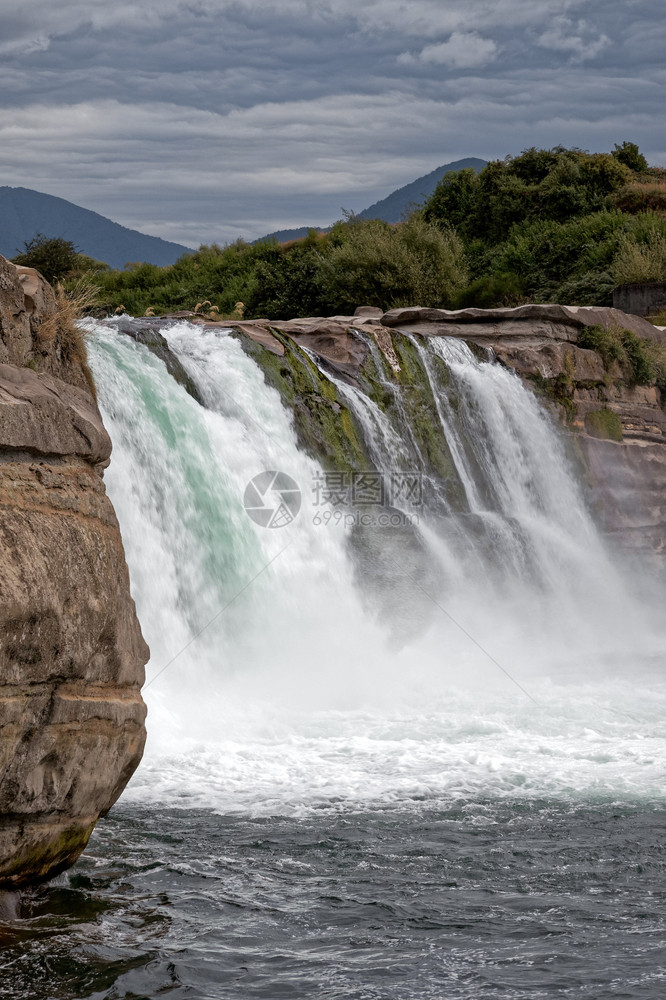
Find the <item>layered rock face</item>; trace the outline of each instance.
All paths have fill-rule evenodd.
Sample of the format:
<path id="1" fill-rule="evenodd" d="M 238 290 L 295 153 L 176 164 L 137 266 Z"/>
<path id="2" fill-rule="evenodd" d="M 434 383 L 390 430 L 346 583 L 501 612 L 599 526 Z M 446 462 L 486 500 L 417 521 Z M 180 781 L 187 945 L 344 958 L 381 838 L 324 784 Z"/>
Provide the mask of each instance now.
<path id="1" fill-rule="evenodd" d="M 138 624 L 117 520 L 105 490 L 102 475 L 112 448 L 97 408 L 81 342 L 71 324 L 59 318 L 52 288 L 33 270 L 16 267 L 0 257 L 0 630 L 0 888 L 18 887 L 46 878 L 73 863 L 83 849 L 98 818 L 112 806 L 140 760 L 145 737 L 145 709 L 140 692 L 148 651 Z"/>
<path id="2" fill-rule="evenodd" d="M 633 333 L 640 340 L 666 346 L 666 334 L 642 318 L 609 308 L 528 305 L 511 309 L 471 309 L 452 311 L 414 307 L 387 312 L 361 307 L 355 316 L 301 319 L 283 322 L 247 321 L 235 325 L 240 335 L 275 354 L 284 355 L 284 344 L 288 340 L 307 347 L 345 378 L 353 378 L 362 370 L 371 337 L 384 356 L 389 370 L 397 373 L 399 338 L 406 336 L 457 336 L 480 350 L 492 351 L 502 364 L 512 368 L 542 396 L 544 402 L 569 431 L 584 467 L 591 498 L 604 529 L 620 544 L 663 571 L 666 567 L 666 413 L 659 389 L 654 385 L 631 385 L 617 365 L 609 367 L 599 351 L 584 346 L 591 328 Z"/>

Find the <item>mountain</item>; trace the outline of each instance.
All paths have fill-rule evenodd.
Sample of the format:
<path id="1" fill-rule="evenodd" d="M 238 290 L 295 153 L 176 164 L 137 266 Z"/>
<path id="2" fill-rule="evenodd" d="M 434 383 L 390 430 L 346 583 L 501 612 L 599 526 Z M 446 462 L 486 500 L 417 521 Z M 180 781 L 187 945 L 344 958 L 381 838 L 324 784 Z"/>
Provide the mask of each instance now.
<path id="1" fill-rule="evenodd" d="M 312 228 L 316 229 L 317 232 L 328 232 L 330 228 L 315 227 L 309 227 L 305 226 L 292 229 L 286 229 L 273 232 L 257 240 L 253 241 L 257 243 L 275 240 L 279 243 L 284 243 L 305 238 Z"/>
<path id="2" fill-rule="evenodd" d="M 420 204 L 432 194 L 437 184 L 446 173 L 472 167 L 478 172 L 486 166 L 486 161 L 474 157 L 458 160 L 441 166 L 412 182 L 396 190 L 383 199 L 358 213 L 357 217 L 364 219 L 381 219 L 390 223 L 400 222 L 405 214 Z M 256 242 L 262 242 L 274 239 L 280 243 L 303 238 L 308 234 L 310 228 L 314 228 L 327 233 L 327 228 L 321 227 L 300 227 L 298 228 L 282 230 L 271 233 Z"/>
<path id="3" fill-rule="evenodd" d="M 83 208 L 63 199 L 29 189 L 0 186 L 0 253 L 10 259 L 22 250 L 24 243 L 40 233 L 48 237 L 60 237 L 72 242 L 78 251 L 105 262 L 115 268 L 123 268 L 127 262 L 143 261 L 161 266 L 174 263 L 182 254 L 192 252 L 191 248 L 147 235 L 120 225 L 95 212 Z"/>
<path id="4" fill-rule="evenodd" d="M 472 168 L 478 172 L 486 166 L 486 161 L 476 158 L 465 158 L 439 167 L 429 173 L 402 187 L 358 214 L 361 219 L 381 219 L 390 223 L 400 222 L 405 213 L 409 212 L 419 205 L 432 194 L 436 186 L 446 173 L 457 171 L 467 168 Z"/>

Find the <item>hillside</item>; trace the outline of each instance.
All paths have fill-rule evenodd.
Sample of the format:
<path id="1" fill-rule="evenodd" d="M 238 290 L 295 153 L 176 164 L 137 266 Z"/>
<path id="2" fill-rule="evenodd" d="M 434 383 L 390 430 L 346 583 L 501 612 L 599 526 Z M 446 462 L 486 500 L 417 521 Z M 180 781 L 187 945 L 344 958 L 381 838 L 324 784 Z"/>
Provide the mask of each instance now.
<path id="1" fill-rule="evenodd" d="M 471 167 L 478 172 L 486 165 L 486 161 L 476 158 L 466 158 L 440 166 L 431 172 L 396 190 L 384 198 L 358 213 L 358 218 L 369 219 L 379 219 L 391 223 L 399 222 L 405 215 L 432 195 L 436 186 L 445 174 Z M 275 239 L 279 243 L 304 238 L 308 233 L 310 227 L 327 233 L 327 228 L 316 226 L 281 230 L 273 232 L 262 238 L 263 241 Z"/>
<path id="2" fill-rule="evenodd" d="M 160 266 L 172 264 L 184 253 L 191 253 L 190 248 L 138 232 L 120 225 L 95 212 L 83 208 L 63 199 L 29 189 L 0 186 L 0 254 L 10 258 L 22 250 L 24 243 L 40 233 L 48 237 L 61 237 L 74 243 L 79 252 L 107 263 L 114 268 L 123 268 L 127 262 L 143 261 Z"/>
<path id="3" fill-rule="evenodd" d="M 421 204 L 431 196 L 439 182 L 446 173 L 472 168 L 479 172 L 486 166 L 486 161 L 476 158 L 465 158 L 442 166 L 395 191 L 383 199 L 375 203 L 358 214 L 363 219 L 379 219 L 391 223 L 395 223 L 401 221 L 405 214 Z"/>

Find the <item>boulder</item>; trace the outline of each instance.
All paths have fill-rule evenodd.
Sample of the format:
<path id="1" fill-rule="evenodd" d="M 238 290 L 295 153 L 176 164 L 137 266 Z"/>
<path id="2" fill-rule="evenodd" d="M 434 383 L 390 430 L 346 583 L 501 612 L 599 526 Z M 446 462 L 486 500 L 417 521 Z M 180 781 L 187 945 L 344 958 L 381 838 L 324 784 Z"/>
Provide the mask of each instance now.
<path id="1" fill-rule="evenodd" d="M 29 317 L 34 316 L 38 318 L 54 311 L 55 307 L 55 296 L 52 288 L 40 272 L 33 268 L 21 266 L 16 266 L 16 271 L 23 291 L 25 311 Z"/>

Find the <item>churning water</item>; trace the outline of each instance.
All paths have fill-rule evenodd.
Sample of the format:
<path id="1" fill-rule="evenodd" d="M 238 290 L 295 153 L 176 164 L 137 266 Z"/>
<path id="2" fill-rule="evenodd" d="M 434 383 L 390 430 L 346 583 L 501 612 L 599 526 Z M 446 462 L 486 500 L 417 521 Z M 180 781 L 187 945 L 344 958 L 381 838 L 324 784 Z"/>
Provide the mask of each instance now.
<path id="1" fill-rule="evenodd" d="M 409 401 L 386 379 L 394 404 L 383 409 L 356 387 L 328 375 L 351 413 L 382 482 L 419 483 L 419 494 L 397 491 L 388 528 L 377 522 L 377 509 L 352 506 L 341 484 L 299 448 L 291 413 L 229 332 L 179 323 L 163 331 L 206 404 L 202 406 L 175 382 L 159 359 L 109 324 L 90 324 L 90 352 L 103 414 L 115 448 L 105 481 L 120 521 L 139 617 L 153 656 L 147 669 L 148 743 L 145 759 L 112 816 L 101 822 L 82 861 L 52 886 L 25 899 L 20 920 L 6 927 L 0 995 L 52 997 L 244 997 L 417 998 L 662 997 L 665 989 L 662 952 L 664 926 L 663 815 L 666 688 L 660 611 L 637 599 L 633 577 L 604 549 L 560 433 L 519 379 L 496 364 L 478 362 L 463 344 L 443 338 L 415 343 L 435 404 L 453 475 L 442 482 L 410 429 Z M 256 523 L 247 484 L 268 469 L 290 478 L 300 490 L 300 510 L 287 509 L 274 528 Z"/>

